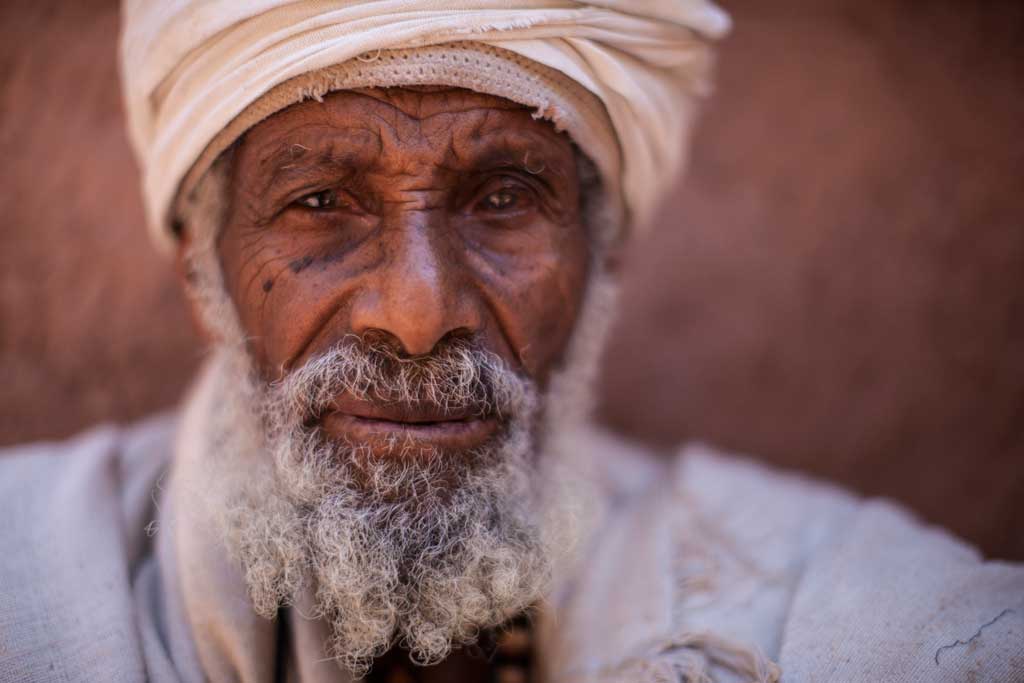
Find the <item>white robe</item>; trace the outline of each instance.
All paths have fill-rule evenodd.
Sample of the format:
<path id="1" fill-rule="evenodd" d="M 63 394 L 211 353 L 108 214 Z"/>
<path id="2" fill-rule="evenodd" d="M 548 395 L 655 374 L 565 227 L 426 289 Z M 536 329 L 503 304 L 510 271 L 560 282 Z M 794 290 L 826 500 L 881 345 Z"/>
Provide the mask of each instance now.
<path id="1" fill-rule="evenodd" d="M 549 681 L 762 681 L 807 682 L 1024 682 L 1024 565 L 983 561 L 976 551 L 941 530 L 926 527 L 893 503 L 860 500 L 835 488 L 692 445 L 670 459 L 658 459 L 607 434 L 591 430 L 564 441 L 600 484 L 600 513 L 579 565 L 563 576 L 544 607 L 538 627 L 538 654 Z M 174 492 L 172 471 L 196 455 L 194 423 L 205 414 L 201 384 L 180 416 L 161 416 L 126 428 L 100 427 L 67 442 L 31 445 L 0 452 L 0 683 L 35 681 L 163 681 L 236 680 L 273 683 L 280 656 L 277 625 L 252 613 L 239 575 L 218 544 L 196 528 Z M 321 654 L 322 624 L 300 618 L 301 605 L 289 611 L 288 681 L 351 680 Z"/>

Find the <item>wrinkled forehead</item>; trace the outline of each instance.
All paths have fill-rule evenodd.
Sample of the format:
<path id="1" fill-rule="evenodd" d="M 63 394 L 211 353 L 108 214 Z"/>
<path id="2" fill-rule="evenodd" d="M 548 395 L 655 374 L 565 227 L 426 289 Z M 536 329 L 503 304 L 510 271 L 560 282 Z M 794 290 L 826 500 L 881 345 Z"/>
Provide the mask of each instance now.
<path id="1" fill-rule="evenodd" d="M 456 172 L 505 165 L 524 167 L 536 173 L 546 170 L 564 176 L 575 164 L 574 146 L 568 135 L 557 131 L 551 122 L 535 118 L 529 108 L 504 98 L 458 88 L 422 87 L 418 88 L 376 88 L 333 92 L 320 101 L 301 102 L 274 114 L 250 129 L 239 141 L 235 153 L 246 180 L 260 178 L 269 183 L 300 173 L 311 164 L 332 165 L 342 169 L 389 169 L 395 174 L 409 174 L 431 169 Z"/>

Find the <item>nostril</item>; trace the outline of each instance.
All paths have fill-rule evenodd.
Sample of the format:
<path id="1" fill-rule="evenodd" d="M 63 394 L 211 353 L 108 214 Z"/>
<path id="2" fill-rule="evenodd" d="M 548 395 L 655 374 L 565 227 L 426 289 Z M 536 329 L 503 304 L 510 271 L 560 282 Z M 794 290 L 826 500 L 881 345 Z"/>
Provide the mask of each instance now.
<path id="1" fill-rule="evenodd" d="M 438 345 L 460 341 L 473 341 L 477 336 L 478 332 L 467 326 L 463 326 L 454 329 L 448 332 L 438 341 Z"/>
<path id="2" fill-rule="evenodd" d="M 473 343 L 478 335 L 476 331 L 468 327 L 459 327 L 448 332 L 429 348 L 420 352 L 414 352 L 407 347 L 398 336 L 380 328 L 372 328 L 364 330 L 358 336 L 363 345 L 380 348 L 392 354 L 399 359 L 415 359 L 431 355 L 445 346 L 460 343 Z"/>
<path id="3" fill-rule="evenodd" d="M 404 346 L 401 341 L 397 336 L 386 330 L 379 328 L 369 328 L 360 332 L 358 335 L 362 343 L 367 346 L 385 348 L 398 357 L 405 357 L 409 356 Z"/>

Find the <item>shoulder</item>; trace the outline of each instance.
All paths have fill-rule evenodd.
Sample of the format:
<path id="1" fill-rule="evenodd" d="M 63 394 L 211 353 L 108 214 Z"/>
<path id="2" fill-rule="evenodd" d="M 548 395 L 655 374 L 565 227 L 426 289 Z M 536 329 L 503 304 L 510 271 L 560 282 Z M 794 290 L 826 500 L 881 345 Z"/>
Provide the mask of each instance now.
<path id="1" fill-rule="evenodd" d="M 788 681 L 842 680 L 847 681 L 905 680 L 910 681 L 1024 681 L 1024 566 L 1002 562 L 986 562 L 975 549 L 945 531 L 922 523 L 911 512 L 889 501 L 861 499 L 834 486 L 698 446 L 684 448 L 674 465 L 673 487 L 684 492 L 694 514 L 716 530 L 713 538 L 730 538 L 732 546 L 749 549 L 751 565 L 786 577 L 788 602 L 779 606 L 777 636 L 757 643 L 767 652 L 775 653 Z"/>
<path id="2" fill-rule="evenodd" d="M 671 595 L 671 607 L 662 618 L 668 632 L 712 634 L 738 651 L 761 653 L 780 664 L 786 681 L 1024 681 L 1024 566 L 983 560 L 975 550 L 944 531 L 924 525 L 910 513 L 892 502 L 862 499 L 834 485 L 769 467 L 753 460 L 694 443 L 656 465 L 621 447 L 619 467 L 648 473 L 636 479 L 617 515 L 630 530 L 615 554 L 652 568 L 630 601 L 637 604 L 662 574 L 672 574 L 662 595 Z M 622 592 L 621 579 L 616 579 L 616 592 Z M 606 534 L 610 546 L 615 534 Z"/>
<path id="3" fill-rule="evenodd" d="M 174 415 L 158 415 L 127 426 L 101 425 L 64 441 L 39 442 L 0 449 L 0 508 L 6 519 L 19 519 L 21 532 L 5 539 L 0 531 L 0 544 L 8 546 L 33 534 L 67 534 L 96 524 L 95 515 L 106 514 L 109 522 L 128 531 L 151 510 L 154 504 L 153 488 L 170 461 L 177 421 Z M 71 516 L 72 512 L 91 513 L 83 518 Z"/>
<path id="4" fill-rule="evenodd" d="M 673 460 L 670 486 L 695 514 L 712 519 L 722 531 L 738 540 L 762 546 L 759 555 L 786 557 L 785 563 L 789 566 L 812 555 L 819 546 L 848 525 L 860 508 L 863 501 L 840 487 L 798 474 L 770 467 L 746 456 L 722 452 L 704 444 L 694 443 L 682 448 Z"/>
<path id="5" fill-rule="evenodd" d="M 976 550 L 943 530 L 926 526 L 902 508 L 884 501 L 865 501 L 843 533 L 819 551 L 805 570 L 788 618 L 781 656 L 783 667 L 796 680 L 812 680 L 825 674 L 837 680 L 977 681 L 1024 682 L 1024 565 L 984 560 Z"/>
<path id="6" fill-rule="evenodd" d="M 145 528 L 155 504 L 152 492 L 169 460 L 175 419 L 161 416 L 127 427 L 101 426 L 66 441 L 31 444 L 0 450 L 0 554 L 0 657 L 6 670 L 22 672 L 27 680 L 60 678 L 62 668 L 79 660 L 82 652 L 108 651 L 131 659 L 135 641 L 131 586 L 132 572 L 148 546 Z M 102 676 L 102 661 L 78 662 L 100 667 L 93 672 Z"/>
<path id="7" fill-rule="evenodd" d="M 818 546 L 856 513 L 858 502 L 842 491 L 791 475 L 783 475 L 743 459 L 721 455 L 703 446 L 686 447 L 678 455 L 658 454 L 608 434 L 594 432 L 573 442 L 579 456 L 592 465 L 586 470 L 598 483 L 598 497 L 607 500 L 595 532 L 565 591 L 552 601 L 561 631 L 553 637 L 555 670 L 610 672 L 632 665 L 673 670 L 683 667 L 710 680 L 750 679 L 772 667 L 763 657 L 774 659 L 779 651 L 786 615 L 806 562 Z"/>

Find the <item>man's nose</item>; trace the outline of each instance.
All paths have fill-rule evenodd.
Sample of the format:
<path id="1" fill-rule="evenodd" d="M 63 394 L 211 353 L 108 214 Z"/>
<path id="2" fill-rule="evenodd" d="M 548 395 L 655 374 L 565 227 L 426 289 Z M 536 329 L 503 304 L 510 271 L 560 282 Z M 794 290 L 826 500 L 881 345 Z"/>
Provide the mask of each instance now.
<path id="1" fill-rule="evenodd" d="M 470 287 L 465 285 L 464 266 L 459 255 L 445 237 L 443 228 L 426 220 L 406 220 L 403 224 L 389 227 L 384 235 L 386 256 L 372 274 L 353 302 L 350 321 L 353 332 L 361 336 L 369 332 L 383 333 L 398 343 L 406 354 L 416 356 L 430 353 L 441 340 L 450 335 L 471 334 L 479 331 L 482 317 L 479 304 Z"/>

